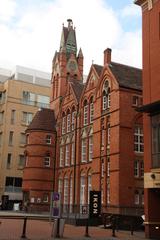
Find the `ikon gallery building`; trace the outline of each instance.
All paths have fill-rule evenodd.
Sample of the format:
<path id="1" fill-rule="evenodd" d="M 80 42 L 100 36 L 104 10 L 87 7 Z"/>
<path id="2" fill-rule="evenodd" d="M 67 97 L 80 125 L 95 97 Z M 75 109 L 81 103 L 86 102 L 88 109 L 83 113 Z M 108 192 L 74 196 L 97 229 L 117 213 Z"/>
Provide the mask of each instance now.
<path id="1" fill-rule="evenodd" d="M 143 138 L 142 113 L 137 113 L 136 108 L 142 104 L 142 81 L 141 70 L 136 68 L 113 62 L 112 59 L 112 52 L 109 48 L 104 51 L 104 62 L 103 66 L 92 64 L 86 81 L 83 80 L 83 54 L 81 49 L 77 50 L 76 32 L 73 26 L 72 20 L 68 19 L 68 27 L 63 26 L 62 31 L 59 51 L 56 51 L 53 59 L 52 70 L 50 107 L 50 111 L 40 110 L 27 130 L 28 140 L 26 148 L 27 164 L 24 170 L 23 186 L 23 190 L 33 208 L 38 208 L 49 205 L 50 195 L 52 191 L 57 191 L 61 193 L 62 209 L 63 213 L 81 213 L 83 206 L 87 206 L 89 202 L 89 192 L 92 190 L 101 191 L 102 211 L 107 213 L 135 215 L 139 216 L 143 214 L 144 195 L 143 184 Z M 38 142 L 37 152 L 35 152 L 36 146 Z M 47 116 L 50 116 L 50 121 L 47 120 Z M 48 122 L 48 128 L 45 122 Z"/>

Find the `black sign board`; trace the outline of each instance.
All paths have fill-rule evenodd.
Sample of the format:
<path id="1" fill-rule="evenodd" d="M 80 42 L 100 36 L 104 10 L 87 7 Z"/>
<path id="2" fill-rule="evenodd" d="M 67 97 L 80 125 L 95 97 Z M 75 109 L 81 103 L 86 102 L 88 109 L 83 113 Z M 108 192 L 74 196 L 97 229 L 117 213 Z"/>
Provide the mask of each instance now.
<path id="1" fill-rule="evenodd" d="M 90 200 L 89 213 L 89 217 L 91 218 L 95 218 L 99 217 L 99 216 L 101 212 L 101 191 L 90 191 Z"/>

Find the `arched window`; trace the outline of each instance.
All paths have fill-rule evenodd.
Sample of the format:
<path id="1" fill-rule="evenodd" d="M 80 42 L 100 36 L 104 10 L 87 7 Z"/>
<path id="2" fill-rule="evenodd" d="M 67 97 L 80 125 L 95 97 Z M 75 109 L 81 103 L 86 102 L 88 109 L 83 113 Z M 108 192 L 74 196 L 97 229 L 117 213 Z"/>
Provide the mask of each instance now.
<path id="1" fill-rule="evenodd" d="M 66 128 L 66 117 L 64 112 L 62 115 L 62 135 L 65 134 Z"/>
<path id="2" fill-rule="evenodd" d="M 108 110 L 106 109 L 110 108 L 110 91 L 109 82 L 106 80 L 103 86 L 102 102 L 102 110 Z"/>
<path id="3" fill-rule="evenodd" d="M 86 184 L 85 180 L 86 180 L 85 176 L 83 172 L 81 172 L 80 181 L 80 205 L 84 205 L 85 203 L 85 198 L 86 188 Z"/>
<path id="4" fill-rule="evenodd" d="M 70 132 L 71 128 L 71 115 L 69 109 L 67 112 L 67 133 Z"/>
<path id="5" fill-rule="evenodd" d="M 71 118 L 72 123 L 71 124 L 71 130 L 73 131 L 75 128 L 75 122 L 76 112 L 74 106 L 72 109 L 72 115 L 71 113 L 72 117 L 71 115 L 72 120 Z"/>
<path id="6" fill-rule="evenodd" d="M 70 214 L 72 212 L 73 206 L 73 177 L 71 173 L 70 180 Z"/>
<path id="7" fill-rule="evenodd" d="M 90 171 L 88 174 L 88 180 L 87 178 L 88 182 L 88 203 L 89 205 L 90 196 L 90 192 L 92 189 L 92 176 Z"/>
<path id="8" fill-rule="evenodd" d="M 64 206 L 63 211 L 66 212 L 67 212 L 68 206 L 69 192 L 69 180 L 67 176 L 65 176 L 64 179 L 64 197 L 63 195 L 64 199 L 63 202 Z"/>
<path id="9" fill-rule="evenodd" d="M 91 97 L 90 102 L 90 123 L 92 123 L 94 118 L 94 110 L 93 97 Z"/>
<path id="10" fill-rule="evenodd" d="M 84 105 L 83 110 L 83 124 L 84 126 L 88 124 L 88 108 L 87 99 L 86 101 L 85 99 L 84 103 L 83 107 Z"/>

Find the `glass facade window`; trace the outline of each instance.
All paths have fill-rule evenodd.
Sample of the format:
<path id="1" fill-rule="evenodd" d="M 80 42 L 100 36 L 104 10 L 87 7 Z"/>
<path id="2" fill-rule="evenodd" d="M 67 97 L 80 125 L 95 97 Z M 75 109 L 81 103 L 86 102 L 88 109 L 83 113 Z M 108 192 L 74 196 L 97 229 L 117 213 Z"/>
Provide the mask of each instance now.
<path id="1" fill-rule="evenodd" d="M 143 134 L 143 130 L 141 126 L 136 126 L 134 130 L 134 151 L 136 152 L 143 153 L 144 149 Z"/>
<path id="2" fill-rule="evenodd" d="M 151 119 L 152 129 L 152 167 L 155 168 L 160 168 L 160 114 L 154 116 L 153 115 Z"/>
<path id="3" fill-rule="evenodd" d="M 41 108 L 49 108 L 50 98 L 47 96 L 41 95 L 37 95 L 37 106 Z"/>
<path id="4" fill-rule="evenodd" d="M 35 94 L 27 91 L 23 91 L 22 101 L 24 104 L 31 105 L 35 105 Z"/>

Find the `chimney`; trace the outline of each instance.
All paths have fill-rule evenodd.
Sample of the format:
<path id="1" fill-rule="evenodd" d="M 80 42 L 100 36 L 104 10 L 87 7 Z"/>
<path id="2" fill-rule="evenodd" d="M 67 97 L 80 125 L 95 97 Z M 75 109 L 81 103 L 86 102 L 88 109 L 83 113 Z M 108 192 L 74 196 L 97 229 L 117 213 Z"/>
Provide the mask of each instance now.
<path id="1" fill-rule="evenodd" d="M 108 48 L 105 50 L 104 51 L 104 65 L 112 63 L 111 62 L 111 55 L 112 49 Z"/>

